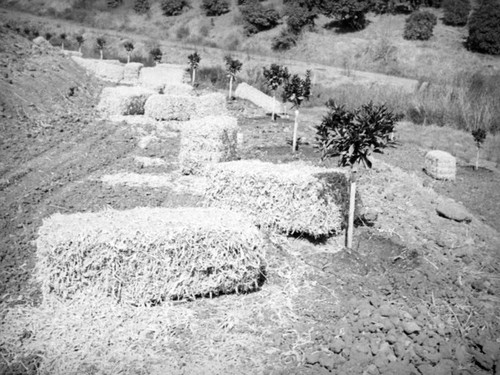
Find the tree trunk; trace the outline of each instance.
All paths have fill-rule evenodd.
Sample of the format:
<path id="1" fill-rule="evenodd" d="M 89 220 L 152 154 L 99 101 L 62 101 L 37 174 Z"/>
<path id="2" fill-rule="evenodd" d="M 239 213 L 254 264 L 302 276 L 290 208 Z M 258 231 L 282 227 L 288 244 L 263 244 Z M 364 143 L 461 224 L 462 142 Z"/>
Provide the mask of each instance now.
<path id="1" fill-rule="evenodd" d="M 481 148 L 477 147 L 476 160 L 475 166 L 475 170 L 477 171 L 479 167 L 479 163 L 480 149 Z"/>
<path id="2" fill-rule="evenodd" d="M 273 95 L 273 99 L 272 116 L 272 120 L 275 121 L 275 115 L 276 99 L 276 93 L 274 90 Z"/>
<path id="3" fill-rule="evenodd" d="M 81 53 L 82 47 L 80 44 L 79 49 L 79 53 Z"/>
<path id="4" fill-rule="evenodd" d="M 130 53 L 128 53 L 127 56 L 127 64 L 131 63 L 130 62 Z"/>
<path id="5" fill-rule="evenodd" d="M 61 44 L 61 48 L 64 52 L 64 42 L 62 42 Z"/>
<path id="6" fill-rule="evenodd" d="M 295 118 L 293 134 L 292 147 L 292 151 L 295 152 L 297 148 L 297 140 L 298 122 L 299 111 L 297 108 L 295 111 Z"/>
<path id="7" fill-rule="evenodd" d="M 104 50 L 100 49 L 100 58 L 102 61 L 103 57 L 103 51 Z"/>
<path id="8" fill-rule="evenodd" d="M 196 69 L 193 69 L 192 76 L 192 84 L 193 86 L 195 82 L 196 70 Z"/>
<path id="9" fill-rule="evenodd" d="M 352 171 L 351 170 L 350 192 L 349 208 L 348 223 L 346 243 L 346 247 L 349 249 L 352 249 L 353 230 L 354 226 L 355 199 L 356 193 L 356 172 Z"/>
<path id="10" fill-rule="evenodd" d="M 233 98 L 232 97 L 232 86 L 233 78 L 231 74 L 230 78 L 229 89 L 229 99 Z"/>

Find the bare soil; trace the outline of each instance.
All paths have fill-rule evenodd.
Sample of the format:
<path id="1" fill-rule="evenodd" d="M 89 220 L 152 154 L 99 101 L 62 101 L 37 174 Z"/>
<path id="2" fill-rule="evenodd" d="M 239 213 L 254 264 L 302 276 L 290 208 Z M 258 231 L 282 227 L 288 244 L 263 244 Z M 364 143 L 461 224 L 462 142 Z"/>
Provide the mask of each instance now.
<path id="1" fill-rule="evenodd" d="M 272 314 L 255 316 L 252 321 L 236 323 L 234 331 L 258 337 L 266 347 L 235 345 L 233 356 L 253 359 L 230 371 L 217 373 L 308 374 L 497 374 L 500 368 L 500 265 L 499 258 L 500 176 L 498 171 L 471 171 L 467 165 L 459 167 L 457 182 L 436 182 L 422 172 L 424 150 L 398 145 L 379 157 L 379 168 L 363 173 L 360 179 L 361 201 L 377 214 L 372 226 L 358 226 L 353 251 L 333 249 L 329 243 L 315 243 L 303 238 L 287 238 L 270 254 L 267 279 L 261 290 L 245 296 L 223 296 L 219 299 L 190 301 L 202 319 L 208 319 L 228 299 L 251 306 L 266 298 L 268 289 L 281 289 L 290 297 L 287 324 Z M 151 188 L 109 187 L 99 181 L 100 176 L 121 171 L 163 173 L 175 170 L 179 137 L 166 138 L 140 149 L 137 145 L 141 135 L 150 130 L 97 118 L 94 109 L 103 85 L 54 50 L 35 47 L 26 39 L 0 27 L 0 111 L 1 121 L 0 166 L 0 252 L 0 304 L 3 308 L 41 301 L 37 286 L 29 280 L 35 260 L 34 240 L 42 220 L 56 212 L 69 213 L 95 211 L 108 207 L 123 209 L 141 206 L 160 206 L 197 205 L 199 196 Z M 249 103 L 229 102 L 229 108 L 239 120 L 245 138 L 240 156 L 284 163 L 297 159 L 319 161 L 312 146 L 314 134 L 312 126 L 320 117 L 321 109 L 309 109 L 303 113 L 302 147 L 293 155 L 288 144 L 293 123 L 290 118 L 273 122 Z M 418 186 L 418 181 L 442 194 L 462 202 L 476 216 L 471 223 L 458 223 L 439 217 L 434 210 L 434 193 Z M 0 343 L 0 374 L 34 374 L 43 354 L 17 363 Z M 161 157 L 169 163 L 162 167 L 142 167 L 133 160 L 135 156 Z M 169 361 L 189 361 L 189 345 L 185 347 Z M 298 277 L 288 278 L 283 270 L 302 270 Z M 404 171 L 415 173 L 415 179 L 409 177 Z"/>

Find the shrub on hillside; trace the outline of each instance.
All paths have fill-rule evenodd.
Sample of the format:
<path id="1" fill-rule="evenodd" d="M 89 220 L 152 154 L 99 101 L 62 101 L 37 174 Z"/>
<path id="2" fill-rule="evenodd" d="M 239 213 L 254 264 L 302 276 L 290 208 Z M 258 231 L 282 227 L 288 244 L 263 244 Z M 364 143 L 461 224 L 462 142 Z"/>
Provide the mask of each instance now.
<path id="1" fill-rule="evenodd" d="M 292 32 L 288 29 L 283 29 L 278 36 L 274 37 L 272 43 L 272 49 L 275 51 L 285 51 L 290 49 L 296 45 L 298 40 L 298 35 Z"/>
<path id="2" fill-rule="evenodd" d="M 202 0 L 201 8 L 204 10 L 206 15 L 209 16 L 219 16 L 223 14 L 228 13 L 230 9 L 230 4 L 228 0 Z"/>
<path id="3" fill-rule="evenodd" d="M 322 13 L 329 17 L 335 18 L 341 22 L 344 27 L 354 30 L 361 30 L 367 25 L 366 17 L 366 13 L 370 10 L 371 2 L 366 0 L 336 0 L 338 1 L 322 2 L 320 8 Z"/>
<path id="4" fill-rule="evenodd" d="M 184 10 L 185 8 L 189 8 L 190 4 L 188 0 L 164 0 L 161 2 L 161 6 L 163 14 L 163 15 L 168 17 L 180 15 Z"/>
<path id="5" fill-rule="evenodd" d="M 135 0 L 134 5 L 134 11 L 139 14 L 143 14 L 147 13 L 150 9 L 150 1 L 148 0 Z"/>
<path id="6" fill-rule="evenodd" d="M 495 55 L 500 55 L 500 0 L 482 0 L 478 8 L 474 10 L 469 20 L 469 35 L 467 41 L 468 48 L 473 51 Z"/>
<path id="7" fill-rule="evenodd" d="M 467 22 L 471 7 L 470 4 L 470 0 L 444 0 L 442 6 L 444 10 L 444 15 L 443 20 L 445 24 L 453 26 L 463 26 L 467 24 Z"/>
<path id="8" fill-rule="evenodd" d="M 318 16 L 319 12 L 318 8 L 309 2 L 305 0 L 299 0 L 295 1 L 291 0 L 284 0 L 285 7 L 285 11 L 284 13 L 287 18 L 287 27 L 289 31 L 293 33 L 298 34 L 305 28 L 307 27 L 311 29 L 314 27 L 315 20 Z"/>
<path id="9" fill-rule="evenodd" d="M 278 24 L 280 17 L 279 13 L 273 8 L 267 8 L 263 6 L 258 2 L 254 0 L 254 1 L 246 4 L 240 7 L 240 11 L 245 22 L 245 29 L 248 35 L 254 34 L 262 31 L 267 30 L 274 28 Z"/>
<path id="10" fill-rule="evenodd" d="M 418 0 L 374 0 L 371 2 L 370 9 L 377 14 L 383 14 L 390 13 L 394 14 L 403 13 L 410 13 L 414 11 L 419 9 L 420 6 L 431 6 L 432 0 L 424 0 L 426 1 Z"/>
<path id="11" fill-rule="evenodd" d="M 427 40 L 431 38 L 433 34 L 434 27 L 437 23 L 437 17 L 433 14 L 427 11 L 416 11 L 409 16 L 406 20 L 404 34 L 404 39 L 411 40 Z"/>
<path id="12" fill-rule="evenodd" d="M 123 3 L 123 0 L 107 0 L 107 7 L 110 8 L 116 8 Z"/>

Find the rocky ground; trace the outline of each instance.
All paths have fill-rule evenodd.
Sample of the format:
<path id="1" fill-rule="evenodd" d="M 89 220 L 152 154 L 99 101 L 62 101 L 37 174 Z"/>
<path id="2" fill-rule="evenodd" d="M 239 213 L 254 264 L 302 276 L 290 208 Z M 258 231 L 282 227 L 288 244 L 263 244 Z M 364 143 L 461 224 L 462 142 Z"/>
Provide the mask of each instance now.
<path id="1" fill-rule="evenodd" d="M 170 363 L 187 362 L 171 373 L 208 373 L 190 368 L 189 358 L 197 358 L 198 364 L 214 363 L 229 356 L 236 361 L 234 367 L 219 362 L 214 373 L 311 374 L 500 374 L 500 286 L 498 189 L 500 178 L 498 171 L 470 172 L 466 166 L 459 167 L 457 183 L 436 182 L 421 172 L 424 151 L 400 145 L 379 157 L 373 171 L 364 171 L 360 178 L 360 193 L 366 213 L 371 217 L 370 226 L 357 226 L 354 250 L 344 251 L 330 242 L 316 243 L 300 238 L 279 238 L 270 253 L 267 279 L 261 291 L 244 296 L 223 296 L 218 299 L 193 301 L 187 308 L 197 312 L 199 321 L 208 321 L 203 336 L 195 337 L 187 331 L 178 333 L 183 348 L 170 354 Z M 9 308 L 40 302 L 37 286 L 29 281 L 36 251 L 33 242 L 42 219 L 56 212 L 67 213 L 98 210 L 108 207 L 123 209 L 141 206 L 172 206 L 197 204 L 201 198 L 189 191 L 106 185 L 98 180 L 102 175 L 124 171 L 143 173 L 173 172 L 176 168 L 179 138 L 156 130 L 156 136 L 144 141 L 151 132 L 150 128 L 110 122 L 97 116 L 94 110 L 103 83 L 87 75 L 69 59 L 53 48 L 39 47 L 7 29 L 0 27 L 0 110 L 2 133 L 0 148 L 0 300 L 2 315 L 2 333 L 7 330 L 5 317 Z M 304 112 L 301 150 L 293 156 L 287 143 L 293 121 L 281 119 L 274 123 L 249 103 L 231 102 L 228 107 L 239 120 L 244 138 L 242 157 L 285 163 L 297 159 L 319 161 L 311 145 L 314 134 L 310 126 L 319 118 L 316 111 Z M 45 353 L 21 357 L 8 350 L 4 341 L 0 341 L 0 374 L 35 374 Z M 245 319 L 232 319 L 231 333 L 211 340 L 220 328 L 209 322 L 246 311 Z M 443 196 L 462 202 L 468 210 L 462 217 L 437 212 L 457 207 Z M 167 164 L 152 167 L 138 161 L 137 157 L 162 158 Z M 212 347 L 210 356 L 192 352 L 203 339 Z M 249 314 L 257 305 L 266 307 L 253 315 Z M 276 307 L 278 296 L 283 304 Z"/>

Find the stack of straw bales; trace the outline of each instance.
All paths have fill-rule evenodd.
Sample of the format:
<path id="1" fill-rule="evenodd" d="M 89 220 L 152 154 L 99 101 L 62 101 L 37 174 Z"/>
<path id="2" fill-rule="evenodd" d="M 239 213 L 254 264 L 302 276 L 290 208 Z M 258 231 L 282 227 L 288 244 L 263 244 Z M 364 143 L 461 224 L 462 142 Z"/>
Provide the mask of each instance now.
<path id="1" fill-rule="evenodd" d="M 180 208 L 176 209 L 158 208 L 138 208 L 127 211 L 108 210 L 103 212 L 66 215 L 56 214 L 45 220 L 39 230 L 37 241 L 37 261 L 35 275 L 42 287 L 42 294 L 48 298 L 51 293 L 68 299 L 77 292 L 86 291 L 111 295 L 124 303 L 145 304 L 171 298 L 192 298 L 199 295 L 208 295 L 253 289 L 261 276 L 264 256 L 263 240 L 261 234 L 246 217 L 237 213 L 210 208 Z"/>
<path id="2" fill-rule="evenodd" d="M 139 80 L 140 85 L 158 91 L 162 91 L 166 92 L 165 86 L 174 86 L 181 85 L 187 81 L 187 74 L 184 67 L 180 65 L 168 64 L 159 64 L 154 67 L 148 67 L 141 69 Z"/>
<path id="3" fill-rule="evenodd" d="M 179 158 L 179 163 L 181 168 L 181 172 L 185 174 L 199 174 L 208 164 L 234 160 L 237 158 L 237 138 L 238 130 L 237 119 L 229 116 L 208 116 L 203 118 L 190 121 L 181 129 L 181 138 Z"/>
<path id="4" fill-rule="evenodd" d="M 139 115 L 144 114 L 145 101 L 152 95 L 154 94 L 154 91 L 140 87 L 117 86 L 115 87 L 105 87 L 102 92 L 100 101 L 97 108 L 98 110 L 110 115 Z"/>
<path id="5" fill-rule="evenodd" d="M 163 121 L 175 120 L 180 121 L 186 121 L 190 119 L 196 108 L 195 101 L 196 103 L 195 97 L 189 96 L 175 96 L 156 94 L 148 98 L 145 104 L 145 115 L 156 120 Z"/>
<path id="6" fill-rule="evenodd" d="M 201 118 L 209 116 L 223 116 L 228 113 L 226 105 L 226 95 L 219 93 L 210 93 L 203 95 L 199 96 L 196 101 L 195 113 L 193 113 L 193 117 Z"/>
<path id="7" fill-rule="evenodd" d="M 425 169 L 428 174 L 432 177 L 436 179 L 451 180 L 455 180 L 456 172 L 456 159 L 450 154 L 444 151 L 436 150 L 432 150 L 427 153 L 425 157 Z"/>
<path id="8" fill-rule="evenodd" d="M 126 84 L 138 84 L 141 70 L 143 68 L 143 64 L 141 63 L 137 63 L 133 62 L 131 63 L 125 64 L 124 68 L 123 79 L 121 83 Z"/>
<path id="9" fill-rule="evenodd" d="M 281 231 L 289 234 L 300 233 L 316 237 L 340 233 L 343 225 L 347 201 L 347 176 L 344 170 L 309 166 L 302 163 L 280 164 L 267 163 L 256 160 L 246 160 L 215 164 L 209 167 L 206 172 L 208 188 L 205 197 L 205 204 L 227 209 L 240 210 L 250 216 L 256 224 L 263 228 Z"/>
<path id="10" fill-rule="evenodd" d="M 235 91 L 235 96 L 242 99 L 248 100 L 267 111 L 268 112 L 273 112 L 273 97 L 269 96 L 265 94 L 259 90 L 243 82 L 244 83 L 240 83 Z M 274 109 L 275 113 L 279 113 L 283 112 L 284 105 L 280 102 L 276 101 Z"/>
<path id="11" fill-rule="evenodd" d="M 85 68 L 89 72 L 101 79 L 107 81 L 118 83 L 123 80 L 124 74 L 124 68 L 122 64 L 117 60 L 108 60 L 86 59 L 76 56 L 72 56 L 72 59 L 81 66 Z"/>

